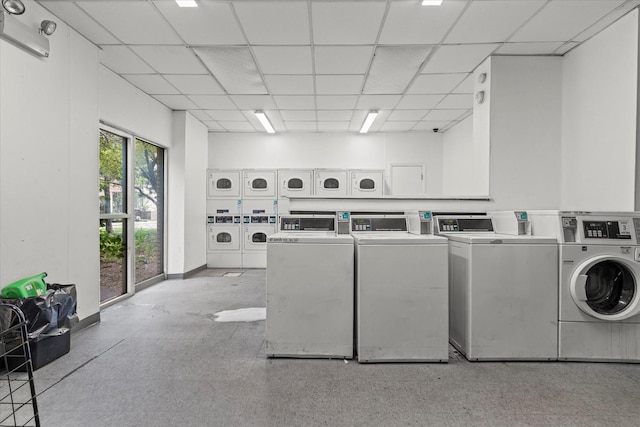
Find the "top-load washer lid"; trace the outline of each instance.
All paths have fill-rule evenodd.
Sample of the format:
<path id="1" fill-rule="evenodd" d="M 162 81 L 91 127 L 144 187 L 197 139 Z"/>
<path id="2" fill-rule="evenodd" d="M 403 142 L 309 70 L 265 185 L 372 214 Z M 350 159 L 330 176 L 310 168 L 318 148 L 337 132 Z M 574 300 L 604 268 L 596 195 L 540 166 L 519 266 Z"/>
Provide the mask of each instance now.
<path id="1" fill-rule="evenodd" d="M 448 241 L 447 238 L 441 236 L 427 235 L 421 235 L 399 232 L 384 232 L 378 233 L 354 232 L 352 235 L 356 243 L 360 245 L 379 245 L 383 244 L 420 245 L 430 245 L 439 244 L 446 245 Z"/>
<path id="2" fill-rule="evenodd" d="M 441 233 L 441 235 L 446 237 L 450 241 L 454 241 L 471 244 L 525 244 L 529 245 L 540 244 L 557 244 L 557 240 L 554 238 L 538 236 L 521 236 L 504 234 L 500 234 L 492 232 L 486 232 L 484 233 L 462 233 L 458 234 L 452 233 Z"/>
<path id="3" fill-rule="evenodd" d="M 267 237 L 267 244 L 272 243 L 301 244 L 329 244 L 333 245 L 340 244 L 346 244 L 353 245 L 353 236 L 346 234 L 337 234 L 334 232 L 280 232 Z"/>

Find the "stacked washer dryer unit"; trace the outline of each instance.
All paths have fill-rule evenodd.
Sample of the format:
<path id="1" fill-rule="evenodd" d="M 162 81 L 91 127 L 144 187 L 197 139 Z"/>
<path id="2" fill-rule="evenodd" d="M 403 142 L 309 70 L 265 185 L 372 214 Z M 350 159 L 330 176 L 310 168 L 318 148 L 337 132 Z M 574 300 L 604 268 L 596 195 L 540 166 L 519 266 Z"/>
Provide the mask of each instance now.
<path id="1" fill-rule="evenodd" d="M 335 169 L 314 169 L 314 182 L 315 180 L 314 191 L 315 195 L 325 197 L 342 197 L 350 195 L 349 174 L 349 170 Z"/>
<path id="2" fill-rule="evenodd" d="M 266 353 L 268 357 L 330 357 L 353 358 L 354 286 L 354 249 L 353 238 L 348 234 L 338 234 L 336 228 L 336 217 L 332 215 L 283 215 L 280 219 L 279 233 L 269 237 L 267 246 L 266 325 Z"/>
<path id="3" fill-rule="evenodd" d="M 350 176 L 351 186 L 350 193 L 352 197 L 376 197 L 384 195 L 384 170 L 350 170 Z"/>
<path id="4" fill-rule="evenodd" d="M 410 234 L 408 230 L 407 217 L 403 215 L 387 215 L 361 216 L 353 215 L 351 219 L 351 231 L 355 242 L 356 264 L 356 329 L 358 361 L 362 363 L 371 362 L 448 362 L 448 296 L 447 239 L 439 236 Z"/>
<path id="5" fill-rule="evenodd" d="M 437 233 L 449 238 L 450 342 L 471 361 L 486 360 L 557 360 L 557 300 L 555 291 L 557 282 L 557 239 L 524 235 L 499 234 L 495 232 L 492 218 L 488 216 L 435 216 L 435 225 Z"/>
<path id="6" fill-rule="evenodd" d="M 207 239 L 207 267 L 212 268 L 242 268 L 242 227 L 241 172 L 237 170 L 231 170 L 209 169 L 207 173 L 207 223 L 206 227 Z"/>
<path id="7" fill-rule="evenodd" d="M 302 197 L 314 195 L 314 171 L 311 169 L 280 169 L 278 172 L 278 215 L 286 215 L 290 210 L 290 197 Z"/>
<path id="8" fill-rule="evenodd" d="M 266 252 L 267 248 L 267 237 L 276 233 L 278 208 L 277 193 L 277 170 L 272 170 L 251 169 L 242 171 L 243 200 L 242 205 L 243 227 L 242 250 L 242 268 L 265 268 L 267 260 Z"/>
<path id="9" fill-rule="evenodd" d="M 533 233 L 537 235 L 548 235 L 557 237 L 559 242 L 559 313 L 559 360 L 572 360 L 628 362 L 640 362 L 640 212 L 577 212 L 535 211 L 530 213 Z"/>

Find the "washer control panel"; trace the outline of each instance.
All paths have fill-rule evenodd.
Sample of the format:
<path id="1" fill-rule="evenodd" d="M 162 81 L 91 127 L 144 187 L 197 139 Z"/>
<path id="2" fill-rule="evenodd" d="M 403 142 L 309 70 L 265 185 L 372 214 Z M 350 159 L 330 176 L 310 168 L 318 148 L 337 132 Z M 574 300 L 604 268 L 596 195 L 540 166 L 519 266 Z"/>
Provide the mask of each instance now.
<path id="1" fill-rule="evenodd" d="M 591 221 L 587 220 L 583 221 L 583 225 L 584 237 L 587 239 L 606 239 L 627 240 L 631 240 L 631 232 L 632 230 L 631 219 L 621 219 L 623 220 L 607 221 Z"/>

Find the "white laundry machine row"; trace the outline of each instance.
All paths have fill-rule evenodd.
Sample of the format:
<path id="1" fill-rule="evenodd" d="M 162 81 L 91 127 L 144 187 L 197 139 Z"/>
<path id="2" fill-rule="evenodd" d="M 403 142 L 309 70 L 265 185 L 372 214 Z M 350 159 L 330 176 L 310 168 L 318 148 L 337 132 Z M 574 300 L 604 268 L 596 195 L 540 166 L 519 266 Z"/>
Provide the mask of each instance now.
<path id="1" fill-rule="evenodd" d="M 492 360 L 556 360 L 558 356 L 557 329 L 557 243 L 555 238 L 496 233 L 491 216 L 436 216 L 434 225 L 437 233 L 449 238 L 449 291 L 450 341 L 469 361 Z"/>
<path id="2" fill-rule="evenodd" d="M 341 235 L 336 233 L 336 217 L 329 215 L 304 215 L 300 216 L 281 216 L 279 232 L 267 238 L 266 331 L 266 353 L 268 357 L 302 357 L 353 358 L 354 300 L 354 248 L 353 239 L 349 234 Z"/>
<path id="3" fill-rule="evenodd" d="M 640 212 L 582 212 L 534 211 L 529 213 L 532 223 L 532 232 L 536 235 L 555 236 L 559 242 L 558 266 L 559 326 L 559 360 L 631 362 L 640 362 Z"/>
<path id="4" fill-rule="evenodd" d="M 406 217 L 402 215 L 355 216 L 351 217 L 351 232 L 355 242 L 356 297 L 356 331 L 357 355 L 359 363 L 378 362 L 448 362 L 448 296 L 447 239 L 440 236 L 409 234 Z"/>
<path id="5" fill-rule="evenodd" d="M 383 196 L 384 183 L 384 170 L 355 170 L 333 169 L 315 169 L 314 173 L 315 187 L 314 192 L 316 196 L 333 197 L 374 197 Z"/>

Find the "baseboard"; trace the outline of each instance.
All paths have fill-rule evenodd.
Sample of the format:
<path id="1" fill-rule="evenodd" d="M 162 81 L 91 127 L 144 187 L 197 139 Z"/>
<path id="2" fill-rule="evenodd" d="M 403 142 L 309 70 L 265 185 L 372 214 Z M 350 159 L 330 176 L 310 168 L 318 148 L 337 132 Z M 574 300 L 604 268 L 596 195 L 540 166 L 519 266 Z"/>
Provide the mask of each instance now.
<path id="1" fill-rule="evenodd" d="M 137 292 L 145 289 L 151 286 L 166 280 L 164 274 L 161 274 L 157 276 L 144 281 L 135 285 L 135 291 Z"/>
<path id="2" fill-rule="evenodd" d="M 184 273 L 176 274 L 168 274 L 167 276 L 167 280 L 180 280 L 187 279 L 204 270 L 208 268 L 206 264 L 203 265 Z"/>
<path id="3" fill-rule="evenodd" d="M 100 322 L 100 311 L 81 320 L 75 325 L 73 326 L 71 330 L 72 334 L 91 326 Z"/>

